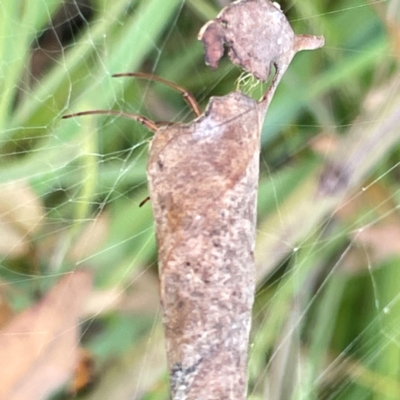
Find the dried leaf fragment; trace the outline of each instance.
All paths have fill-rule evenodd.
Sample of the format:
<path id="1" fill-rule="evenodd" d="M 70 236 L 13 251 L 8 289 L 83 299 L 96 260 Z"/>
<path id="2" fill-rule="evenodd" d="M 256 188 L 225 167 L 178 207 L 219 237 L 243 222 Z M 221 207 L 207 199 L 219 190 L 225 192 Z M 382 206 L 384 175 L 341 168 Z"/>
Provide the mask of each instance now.
<path id="1" fill-rule="evenodd" d="M 89 292 L 91 279 L 89 274 L 81 271 L 66 276 L 38 303 L 15 317 L 0 333 L 0 359 L 7 368 L 0 368 L 0 399 L 15 400 L 37 400 L 46 398 L 51 392 L 66 382 L 73 372 L 77 359 L 79 326 L 78 319 L 83 307 L 83 301 Z"/>
<path id="2" fill-rule="evenodd" d="M 275 80 L 279 81 L 289 65 L 294 55 L 301 50 L 312 50 L 323 46 L 324 40 L 323 36 L 303 35 L 295 35 L 289 23 L 278 4 L 265 0 L 242 0 L 225 7 L 215 19 L 205 24 L 199 34 L 199 38 L 204 44 L 206 55 L 206 63 L 215 69 L 224 53 L 224 45 L 229 48 L 228 54 L 232 62 L 262 81 L 266 81 L 269 76 L 272 63 L 276 69 Z"/>

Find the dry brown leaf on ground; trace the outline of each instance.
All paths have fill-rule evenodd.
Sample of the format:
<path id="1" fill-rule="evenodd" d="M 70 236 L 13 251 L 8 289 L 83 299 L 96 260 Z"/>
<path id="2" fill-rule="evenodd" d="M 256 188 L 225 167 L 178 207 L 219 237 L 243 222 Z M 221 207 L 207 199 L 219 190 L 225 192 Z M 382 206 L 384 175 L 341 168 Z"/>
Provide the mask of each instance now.
<path id="1" fill-rule="evenodd" d="M 0 368 L 0 400 L 31 400 L 42 399 L 66 382 L 72 376 L 78 357 L 79 327 L 78 319 L 84 306 L 84 301 L 90 290 L 91 277 L 88 273 L 81 271 L 67 275 L 39 302 L 15 317 L 0 333 L 0 358 L 4 367 L 6 361 L 7 368 Z"/>

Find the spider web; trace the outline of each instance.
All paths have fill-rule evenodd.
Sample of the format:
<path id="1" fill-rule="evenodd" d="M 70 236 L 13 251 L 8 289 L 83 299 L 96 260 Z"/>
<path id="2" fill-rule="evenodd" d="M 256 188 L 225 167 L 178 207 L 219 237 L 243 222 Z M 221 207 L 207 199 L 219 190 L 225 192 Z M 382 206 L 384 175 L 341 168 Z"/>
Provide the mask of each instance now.
<path id="1" fill-rule="evenodd" d="M 203 49 L 196 36 L 204 22 L 214 17 L 224 2 L 185 0 L 105 1 L 99 0 L 61 1 L 40 0 L 16 6 L 12 1 L 1 1 L 1 83 L 0 116 L 1 128 L 0 207 L 0 327 L 5 328 L 17 313 L 38 303 L 61 278 L 82 270 L 92 272 L 93 287 L 77 317 L 54 336 L 58 337 L 78 327 L 81 341 L 80 363 L 71 355 L 75 374 L 54 398 L 72 398 L 77 391 L 81 399 L 168 399 L 168 382 L 160 322 L 156 248 L 150 204 L 138 205 L 148 196 L 145 167 L 151 134 L 140 124 L 113 116 L 90 116 L 62 121 L 62 115 L 83 110 L 111 109 L 144 115 L 155 121 L 189 121 L 194 117 L 179 94 L 158 83 L 135 79 L 110 77 L 113 73 L 139 71 L 159 75 L 191 91 L 204 109 L 210 95 L 223 95 L 235 89 L 241 73 L 225 59 L 216 73 L 204 66 Z M 399 371 L 400 359 L 399 261 L 400 241 L 397 129 L 399 104 L 397 60 L 400 11 L 395 1 L 335 1 L 331 2 L 280 2 L 296 33 L 324 34 L 325 48 L 297 55 L 284 78 L 270 108 L 263 128 L 257 242 L 258 289 L 255 306 L 249 365 L 249 399 L 396 399 L 400 397 Z M 265 87 L 239 84 L 240 88 L 259 98 Z M 27 372 L 17 371 L 16 383 L 26 384 Z M 21 331 L 8 331 L 8 339 L 17 341 Z M 59 297 L 72 302 L 67 291 Z"/>

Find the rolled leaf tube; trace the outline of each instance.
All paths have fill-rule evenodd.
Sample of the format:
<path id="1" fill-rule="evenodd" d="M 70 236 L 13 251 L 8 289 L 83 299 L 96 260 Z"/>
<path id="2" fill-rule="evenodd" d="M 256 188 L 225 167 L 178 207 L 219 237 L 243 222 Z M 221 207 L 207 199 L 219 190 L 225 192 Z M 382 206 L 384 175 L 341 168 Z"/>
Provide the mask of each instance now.
<path id="1" fill-rule="evenodd" d="M 259 103 L 238 91 L 225 96 L 212 98 L 206 112 L 190 124 L 182 124 L 160 128 L 152 141 L 149 157 L 148 174 L 151 201 L 154 213 L 158 246 L 163 320 L 173 399 L 244 399 L 247 385 L 246 378 L 247 350 L 255 285 L 254 256 L 257 190 L 258 186 L 260 133 L 265 112 L 265 103 Z"/>

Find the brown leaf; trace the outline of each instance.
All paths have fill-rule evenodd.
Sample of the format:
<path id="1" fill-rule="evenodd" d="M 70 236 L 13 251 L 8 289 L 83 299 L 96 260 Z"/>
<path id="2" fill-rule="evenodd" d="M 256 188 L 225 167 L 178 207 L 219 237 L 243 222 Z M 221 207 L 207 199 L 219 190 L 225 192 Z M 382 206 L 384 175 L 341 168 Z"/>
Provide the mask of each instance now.
<path id="1" fill-rule="evenodd" d="M 276 67 L 275 79 L 279 81 L 289 65 L 294 55 L 301 50 L 311 50 L 323 46 L 324 40 L 322 36 L 302 35 L 295 35 L 287 19 L 280 9 L 278 4 L 265 0 L 243 0 L 231 4 L 222 10 L 217 18 L 204 25 L 199 34 L 199 38 L 204 44 L 206 55 L 206 63 L 216 69 L 219 61 L 223 55 L 225 44 L 229 49 L 228 54 L 232 62 L 262 81 L 266 81 L 270 73 L 271 63 Z"/>
<path id="2" fill-rule="evenodd" d="M 0 333 L 0 359 L 2 363 L 0 370 L 0 400 L 30 400 L 43 399 L 54 390 L 66 382 L 73 372 L 76 364 L 79 338 L 79 328 L 78 319 L 86 297 L 89 292 L 91 278 L 88 273 L 81 271 L 66 276 L 38 303 L 15 317 Z"/>
<path id="3" fill-rule="evenodd" d="M 148 175 L 151 201 L 154 213 L 158 246 L 160 277 L 160 291 L 171 385 L 174 399 L 245 398 L 247 352 L 251 312 L 254 294 L 254 248 L 259 160 L 260 135 L 266 104 L 260 104 L 238 91 L 222 97 L 212 97 L 205 112 L 191 124 L 181 124 L 160 128 L 155 135 L 149 152 Z"/>

